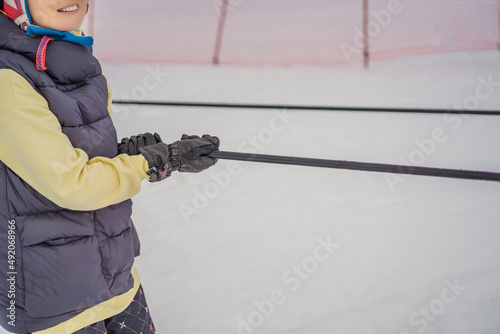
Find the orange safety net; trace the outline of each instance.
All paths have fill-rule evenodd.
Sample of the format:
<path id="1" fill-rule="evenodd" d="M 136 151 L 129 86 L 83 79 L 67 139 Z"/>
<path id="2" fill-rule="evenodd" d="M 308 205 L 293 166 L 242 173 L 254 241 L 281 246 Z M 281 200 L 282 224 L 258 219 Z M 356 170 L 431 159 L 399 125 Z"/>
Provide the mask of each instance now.
<path id="1" fill-rule="evenodd" d="M 186 63 L 211 64 L 215 60 L 222 64 L 247 65 L 337 64 L 363 60 L 365 52 L 373 60 L 423 53 L 475 50 L 500 50 L 500 0 L 492 0 L 277 0 L 143 0 L 127 6 L 127 0 L 114 0 L 98 1 L 92 0 L 87 32 L 96 38 L 95 53 L 102 60 L 125 62 Z"/>

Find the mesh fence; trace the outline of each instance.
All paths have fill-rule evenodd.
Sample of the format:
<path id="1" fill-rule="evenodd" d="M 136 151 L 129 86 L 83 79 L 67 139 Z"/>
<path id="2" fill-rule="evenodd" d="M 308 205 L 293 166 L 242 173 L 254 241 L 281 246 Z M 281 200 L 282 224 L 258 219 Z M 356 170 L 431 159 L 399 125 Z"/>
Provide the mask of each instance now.
<path id="1" fill-rule="evenodd" d="M 139 7 L 135 1 L 129 7 L 126 0 L 114 0 L 98 1 L 93 0 L 86 31 L 96 38 L 95 53 L 101 60 L 170 63 L 189 63 L 210 64 L 216 58 L 222 64 L 249 65 L 336 64 L 362 60 L 366 51 L 371 59 L 381 59 L 414 54 L 469 50 L 500 50 L 500 0 L 260 0 L 142 0 Z"/>

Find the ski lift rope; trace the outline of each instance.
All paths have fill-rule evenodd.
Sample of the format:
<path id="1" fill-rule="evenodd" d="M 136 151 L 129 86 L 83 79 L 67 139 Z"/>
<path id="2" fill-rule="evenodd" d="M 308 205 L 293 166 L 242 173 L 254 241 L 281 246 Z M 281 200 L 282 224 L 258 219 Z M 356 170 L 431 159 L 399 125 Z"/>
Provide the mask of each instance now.
<path id="1" fill-rule="evenodd" d="M 332 160 L 284 156 L 257 154 L 237 152 L 217 151 L 209 154 L 210 157 L 220 159 L 277 164 L 328 168 L 350 170 L 399 174 L 427 176 L 461 179 L 491 181 L 500 182 L 500 173 L 478 171 L 462 170 L 438 168 L 415 166 L 384 164 L 338 160 Z"/>
<path id="2" fill-rule="evenodd" d="M 334 111 L 374 112 L 379 113 L 413 113 L 436 114 L 480 115 L 485 116 L 500 116 L 500 110 L 482 110 L 460 109 L 421 108 L 405 108 L 383 107 L 364 107 L 342 106 L 316 106 L 294 105 L 260 104 L 217 103 L 200 102 L 154 101 L 137 101 L 115 100 L 113 104 L 138 105 L 163 106 L 192 107 L 221 108 L 246 109 L 271 109 L 294 110 Z"/>
<path id="3" fill-rule="evenodd" d="M 210 157 L 219 159 L 276 164 L 339 169 L 361 171 L 438 177 L 460 179 L 490 181 L 500 182 L 500 173 L 492 172 L 452 169 L 416 166 L 401 165 L 374 163 L 351 161 L 320 159 L 286 156 L 248 153 L 221 151 L 217 151 L 209 154 Z M 490 116 L 500 116 L 500 111 L 494 110 L 466 110 L 444 109 L 400 108 L 343 107 L 313 106 L 267 105 L 204 103 L 172 102 L 145 101 L 114 101 L 115 104 L 129 104 L 161 106 L 201 107 L 224 108 L 265 109 L 308 110 L 343 111 L 406 113 L 445 114 L 460 114 Z"/>

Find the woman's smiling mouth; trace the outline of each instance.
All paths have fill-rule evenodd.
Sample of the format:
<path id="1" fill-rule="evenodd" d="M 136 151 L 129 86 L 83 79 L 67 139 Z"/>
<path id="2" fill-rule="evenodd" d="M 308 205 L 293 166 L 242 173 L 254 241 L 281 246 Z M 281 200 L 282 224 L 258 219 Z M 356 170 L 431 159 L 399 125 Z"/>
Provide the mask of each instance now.
<path id="1" fill-rule="evenodd" d="M 64 8 L 62 8 L 56 11 L 64 13 L 77 11 L 78 10 L 78 6 L 79 5 L 75 4 Z"/>

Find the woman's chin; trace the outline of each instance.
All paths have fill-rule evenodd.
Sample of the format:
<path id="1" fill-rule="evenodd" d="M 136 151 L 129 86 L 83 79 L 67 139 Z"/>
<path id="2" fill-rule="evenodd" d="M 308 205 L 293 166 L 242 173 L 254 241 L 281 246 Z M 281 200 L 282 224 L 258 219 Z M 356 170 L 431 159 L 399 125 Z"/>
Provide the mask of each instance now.
<path id="1" fill-rule="evenodd" d="M 77 30 L 81 27 L 83 23 L 83 19 L 81 20 L 71 20 L 71 22 L 52 22 L 49 24 L 37 24 L 37 22 L 32 22 L 36 25 L 41 27 L 59 31 L 67 31 L 69 32 Z"/>

